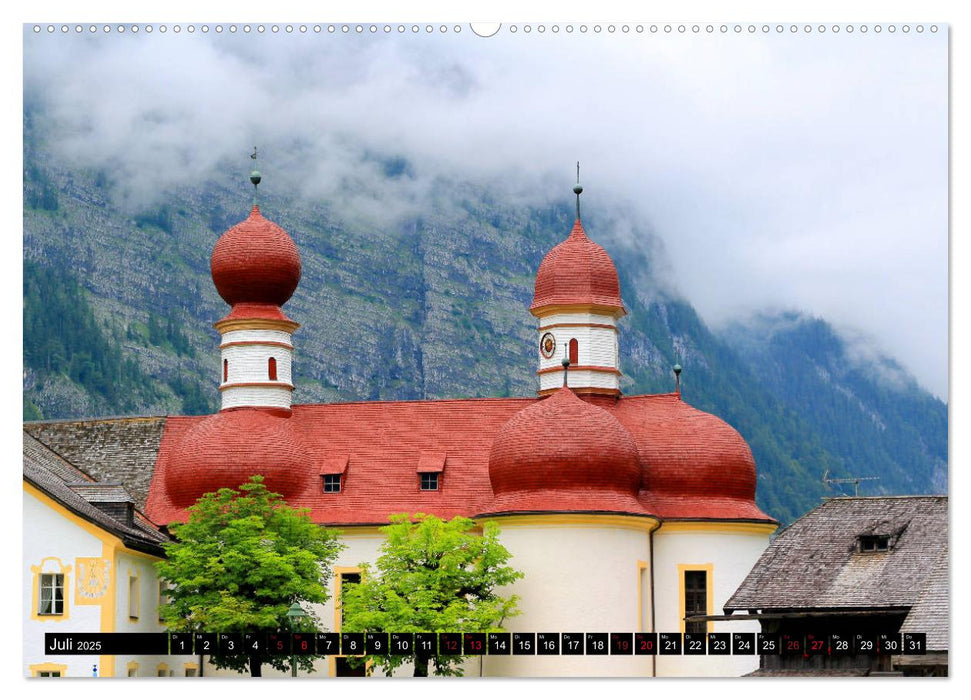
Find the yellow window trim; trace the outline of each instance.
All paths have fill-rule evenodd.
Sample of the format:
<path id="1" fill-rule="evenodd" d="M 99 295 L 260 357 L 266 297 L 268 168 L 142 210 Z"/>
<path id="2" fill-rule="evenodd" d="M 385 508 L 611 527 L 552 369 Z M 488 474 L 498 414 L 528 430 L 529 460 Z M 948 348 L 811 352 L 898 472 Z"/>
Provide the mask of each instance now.
<path id="1" fill-rule="evenodd" d="M 340 632 L 342 628 L 341 609 L 341 598 L 342 574 L 351 573 L 356 573 L 361 574 L 361 567 L 334 567 L 334 616 L 335 614 L 334 630 Z"/>
<path id="2" fill-rule="evenodd" d="M 47 662 L 43 663 L 31 665 L 30 664 L 29 669 L 32 677 L 38 677 L 40 672 L 56 672 L 60 673 L 61 677 L 64 677 L 68 667 L 66 664 L 58 664 L 51 662 Z"/>
<path id="3" fill-rule="evenodd" d="M 140 667 L 139 663 L 135 661 L 129 661 L 126 666 L 126 677 L 133 677 L 131 673 L 133 671 L 135 671 L 135 677 L 137 677 L 138 671 Z"/>
<path id="4" fill-rule="evenodd" d="M 32 596 L 31 619 L 36 621 L 47 622 L 52 621 L 61 622 L 69 619 L 70 607 L 69 603 L 71 586 L 70 572 L 73 566 L 63 564 L 60 557 L 44 557 L 38 565 L 31 565 L 30 569 L 33 575 L 32 588 Z M 43 615 L 39 613 L 41 574 L 59 574 L 63 576 L 63 610 L 62 614 Z M 54 562 L 58 570 L 45 570 L 45 562 Z"/>
<path id="5" fill-rule="evenodd" d="M 637 562 L 637 620 L 635 626 L 635 630 L 643 632 L 647 630 L 644 619 L 643 600 L 643 586 L 644 572 L 650 568 L 648 562 L 639 559 Z"/>
<path id="6" fill-rule="evenodd" d="M 707 563 L 705 564 L 678 564 L 679 603 L 678 613 L 680 621 L 680 632 L 685 633 L 685 622 L 684 618 L 686 594 L 685 593 L 684 574 L 688 571 L 706 571 L 706 581 L 707 605 L 706 615 L 713 615 L 714 601 L 713 570 L 713 564 Z M 706 622 L 708 633 L 713 632 L 714 623 L 711 621 Z"/>
<path id="7" fill-rule="evenodd" d="M 194 662 L 185 662 L 184 665 L 183 675 L 186 675 L 186 672 L 190 670 L 195 670 L 196 672 L 195 676 L 198 676 L 199 664 Z"/>
<path id="8" fill-rule="evenodd" d="M 334 567 L 334 603 L 335 619 L 334 630 L 339 633 L 342 628 L 341 609 L 340 605 L 341 587 L 341 575 L 345 573 L 362 573 L 362 568 L 353 566 L 351 567 Z M 336 658 L 345 656 L 343 655 L 330 655 L 328 658 L 328 675 L 331 677 L 336 677 Z M 366 662 L 365 674 L 370 677 L 373 664 L 370 660 Z"/>

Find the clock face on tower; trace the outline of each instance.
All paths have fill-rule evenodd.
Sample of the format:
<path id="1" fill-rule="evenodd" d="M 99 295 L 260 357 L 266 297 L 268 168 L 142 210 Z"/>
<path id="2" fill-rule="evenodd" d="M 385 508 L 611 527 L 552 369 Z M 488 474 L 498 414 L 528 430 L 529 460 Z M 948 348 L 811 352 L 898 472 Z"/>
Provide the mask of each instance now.
<path id="1" fill-rule="evenodd" d="M 549 359 L 554 356 L 556 349 L 556 340 L 552 333 L 548 332 L 540 338 L 540 350 L 543 357 Z"/>

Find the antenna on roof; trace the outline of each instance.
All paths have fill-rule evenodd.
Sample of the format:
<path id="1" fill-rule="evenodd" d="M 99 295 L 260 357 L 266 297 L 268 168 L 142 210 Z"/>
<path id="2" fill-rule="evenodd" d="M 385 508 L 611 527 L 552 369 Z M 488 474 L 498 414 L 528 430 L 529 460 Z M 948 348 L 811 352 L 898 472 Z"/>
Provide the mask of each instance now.
<path id="1" fill-rule="evenodd" d="M 580 218 L 580 195 L 584 189 L 580 183 L 579 178 L 580 164 L 577 160 L 577 182 L 573 189 L 576 196 L 576 212 L 577 220 L 581 219 Z"/>
<path id="2" fill-rule="evenodd" d="M 254 147 L 253 153 L 249 155 L 253 161 L 253 169 L 250 175 L 250 180 L 254 187 L 254 199 L 253 201 L 255 207 L 258 203 L 257 197 L 258 193 L 258 186 L 261 181 L 261 175 L 257 168 L 257 160 L 258 154 L 256 145 Z"/>
<path id="3" fill-rule="evenodd" d="M 564 369 L 563 382 L 563 387 L 568 387 L 568 370 L 570 365 L 569 350 L 568 346 L 564 346 L 564 356 L 561 362 Z"/>
<path id="4" fill-rule="evenodd" d="M 676 384 L 676 393 L 679 397 L 681 396 L 680 381 L 680 375 L 682 371 L 680 364 L 675 364 L 673 367 L 673 371 L 675 376 Z"/>
<path id="5" fill-rule="evenodd" d="M 854 497 L 859 497 L 859 485 L 861 481 L 879 480 L 879 477 L 860 477 L 838 478 L 827 478 L 829 470 L 827 469 L 823 475 L 822 482 L 828 485 L 836 485 L 850 483 L 854 483 Z"/>

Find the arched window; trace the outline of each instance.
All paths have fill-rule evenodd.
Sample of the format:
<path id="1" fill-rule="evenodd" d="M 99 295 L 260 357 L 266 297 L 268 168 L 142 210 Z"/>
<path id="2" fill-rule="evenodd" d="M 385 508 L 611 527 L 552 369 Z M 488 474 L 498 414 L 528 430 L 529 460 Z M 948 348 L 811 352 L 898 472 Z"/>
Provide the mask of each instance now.
<path id="1" fill-rule="evenodd" d="M 223 381 L 224 383 L 228 381 L 228 360 L 224 358 L 223 367 Z"/>
<path id="2" fill-rule="evenodd" d="M 268 359 L 268 376 L 269 380 L 273 381 L 277 380 L 277 365 L 276 360 L 273 356 Z"/>
<path id="3" fill-rule="evenodd" d="M 578 342 L 575 338 L 570 340 L 569 345 L 569 356 L 570 364 L 574 366 L 578 365 Z"/>

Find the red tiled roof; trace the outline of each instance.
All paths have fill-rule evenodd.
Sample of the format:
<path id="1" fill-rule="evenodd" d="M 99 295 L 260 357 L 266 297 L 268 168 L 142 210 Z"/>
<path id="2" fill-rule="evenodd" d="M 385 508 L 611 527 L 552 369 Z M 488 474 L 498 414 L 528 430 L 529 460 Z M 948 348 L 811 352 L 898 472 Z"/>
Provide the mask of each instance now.
<path id="1" fill-rule="evenodd" d="M 220 412 L 197 421 L 185 433 L 171 451 L 163 481 L 166 498 L 174 506 L 183 508 L 193 504 L 201 495 L 227 486 L 234 488 L 245 482 L 250 474 L 262 474 L 268 488 L 283 495 L 289 501 L 296 502 L 319 481 L 318 456 L 306 439 L 300 422 L 289 420 L 284 411 L 255 409 L 235 409 Z M 160 449 L 161 454 L 166 451 L 167 426 Z"/>
<path id="2" fill-rule="evenodd" d="M 568 238 L 553 248 L 543 259 L 536 276 L 534 300 L 529 310 L 533 311 L 550 305 L 591 305 L 613 307 L 623 310 L 618 277 L 613 261 L 602 247 L 587 237 L 579 219 L 577 219 Z"/>
<path id="3" fill-rule="evenodd" d="M 222 322 L 236 320 L 250 320 L 254 319 L 293 322 L 282 311 L 279 306 L 273 304 L 251 303 L 234 303 L 229 314 L 220 321 Z"/>
<path id="4" fill-rule="evenodd" d="M 216 243 L 211 258 L 211 270 L 213 281 L 221 297 L 231 305 L 244 302 L 282 306 L 287 302 L 297 287 L 301 274 L 301 262 L 298 249 L 288 234 L 279 226 L 261 215 L 258 206 L 254 205 L 248 218 L 225 232 Z"/>
<path id="5" fill-rule="evenodd" d="M 631 436 L 610 412 L 579 399 L 572 390 L 562 387 L 546 399 L 529 406 L 512 417 L 496 434 L 489 458 L 489 474 L 496 501 L 490 508 L 490 512 L 505 510 L 515 511 L 554 507 L 553 502 L 579 505 L 577 494 L 585 501 L 595 500 L 606 505 L 590 509 L 621 509 L 639 513 L 645 512 L 635 498 L 641 481 L 637 449 Z"/>
<path id="6" fill-rule="evenodd" d="M 754 505 L 755 473 L 751 453 L 743 439 L 723 421 L 690 407 L 673 394 L 625 397 L 606 401 L 575 400 L 587 409 L 596 402 L 618 420 L 599 422 L 616 424 L 632 438 L 642 473 L 640 488 L 587 488 L 575 478 L 584 468 L 564 476 L 546 474 L 553 481 L 543 484 L 528 474 L 521 477 L 530 490 L 493 490 L 488 466 L 494 439 L 515 414 L 553 400 L 556 394 L 546 399 L 526 398 L 350 403 L 294 406 L 291 417 L 272 420 L 247 417 L 267 412 L 254 409 L 235 409 L 207 417 L 174 417 L 167 420 L 145 511 L 158 524 L 184 520 L 188 494 L 225 486 L 238 486 L 252 473 L 266 473 L 267 465 L 277 466 L 275 490 L 287 492 L 292 506 L 309 508 L 315 522 L 338 525 L 386 523 L 389 513 L 426 512 L 445 518 L 503 512 L 603 512 L 651 514 L 678 519 L 772 520 Z M 438 491 L 421 491 L 418 469 L 423 455 L 446 454 L 446 465 Z M 320 473 L 333 457 L 349 456 L 339 493 L 323 493 Z M 542 469 L 544 442 L 536 442 L 536 457 L 525 455 L 522 469 Z M 599 463 L 594 451 L 614 448 L 596 442 L 586 459 Z M 616 470 L 622 479 L 630 478 L 626 465 Z M 561 435 L 552 443 L 568 444 Z M 235 433 L 231 436 L 220 435 L 224 428 Z"/>
<path id="7" fill-rule="evenodd" d="M 637 443 L 645 479 L 642 486 L 658 497 L 722 497 L 754 502 L 756 485 L 756 466 L 749 446 L 736 430 L 714 415 L 699 410 L 682 401 L 676 393 L 648 397 L 632 397 L 617 402 L 613 412 L 632 434 Z"/>

